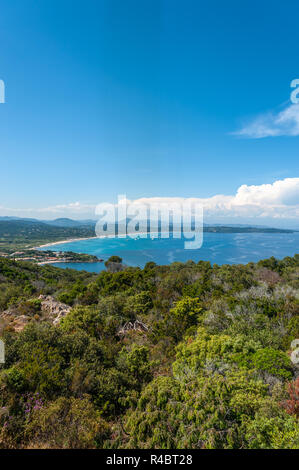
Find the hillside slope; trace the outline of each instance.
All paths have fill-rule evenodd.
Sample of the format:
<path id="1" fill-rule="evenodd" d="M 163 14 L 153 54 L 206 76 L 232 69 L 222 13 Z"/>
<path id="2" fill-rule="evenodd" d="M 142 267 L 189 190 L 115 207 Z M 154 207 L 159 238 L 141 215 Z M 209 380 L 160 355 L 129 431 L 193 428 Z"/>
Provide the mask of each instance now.
<path id="1" fill-rule="evenodd" d="M 292 341 L 299 337 L 299 255 L 279 261 L 274 258 L 246 265 L 211 266 L 209 262 L 174 263 L 168 266 L 157 266 L 150 262 L 143 268 L 121 268 L 116 272 L 103 271 L 99 275 L 0 259 L 0 313 L 12 311 L 12 320 L 2 316 L 2 338 L 5 343 L 5 362 L 0 368 L 0 447 L 23 448 L 156 448 L 180 449 L 185 448 L 299 448 L 299 424 L 298 367 L 291 359 Z M 63 305 L 66 310 L 59 322 L 53 322 L 53 313 Z M 26 315 L 26 326 L 19 331 L 17 318 Z"/>

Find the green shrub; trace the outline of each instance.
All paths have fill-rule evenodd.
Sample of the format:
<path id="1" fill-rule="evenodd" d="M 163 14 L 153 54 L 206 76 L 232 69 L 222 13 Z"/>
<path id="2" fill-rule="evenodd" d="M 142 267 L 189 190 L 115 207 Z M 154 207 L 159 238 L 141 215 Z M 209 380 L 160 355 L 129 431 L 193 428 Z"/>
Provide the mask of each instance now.
<path id="1" fill-rule="evenodd" d="M 97 447 L 99 448 L 103 446 L 103 442 L 109 437 L 110 429 L 108 425 L 95 410 L 86 396 L 80 399 L 60 397 L 55 401 L 42 408 L 35 410 L 29 422 L 25 428 L 25 438 L 28 439 L 27 447 L 58 448 L 65 449 L 69 448 L 78 449 L 92 448 Z"/>

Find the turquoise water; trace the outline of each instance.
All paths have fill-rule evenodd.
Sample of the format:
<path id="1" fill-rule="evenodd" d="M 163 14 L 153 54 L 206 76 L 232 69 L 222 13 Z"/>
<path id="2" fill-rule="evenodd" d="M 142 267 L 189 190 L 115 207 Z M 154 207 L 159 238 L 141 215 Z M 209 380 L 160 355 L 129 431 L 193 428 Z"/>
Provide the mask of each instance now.
<path id="1" fill-rule="evenodd" d="M 201 248 L 196 250 L 184 250 L 184 239 L 139 239 L 135 240 L 131 238 L 121 239 L 114 238 L 82 240 L 53 246 L 52 249 L 56 251 L 70 251 L 95 255 L 105 260 L 114 255 L 120 256 L 126 265 L 143 267 L 147 261 L 153 261 L 159 264 L 169 264 L 175 261 L 185 262 L 189 260 L 199 261 L 204 260 L 219 264 L 236 264 L 252 262 L 273 256 L 279 259 L 299 253 L 299 232 L 293 233 L 229 233 L 225 234 L 219 233 L 204 233 L 203 244 Z M 55 266 L 89 271 L 94 272 L 99 272 L 105 268 L 103 263 L 56 263 Z"/>

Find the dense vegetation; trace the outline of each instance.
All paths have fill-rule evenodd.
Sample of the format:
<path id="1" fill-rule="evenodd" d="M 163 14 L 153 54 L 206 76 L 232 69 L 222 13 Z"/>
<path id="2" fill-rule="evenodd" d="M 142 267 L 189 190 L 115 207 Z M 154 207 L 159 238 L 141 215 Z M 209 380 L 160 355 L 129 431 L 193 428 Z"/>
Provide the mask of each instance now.
<path id="1" fill-rule="evenodd" d="M 94 226 L 79 226 L 75 227 L 53 226 L 40 221 L 20 220 L 10 220 L 6 221 L 0 220 L 0 251 L 8 254 L 21 249 L 32 247 L 42 244 L 65 240 L 66 239 L 91 237 L 95 236 L 95 231 Z"/>
<path id="2" fill-rule="evenodd" d="M 3 324 L 2 335 L 6 348 L 6 361 L 0 368 L 0 447 L 5 448 L 179 448 L 299 448 L 299 387 L 298 368 L 290 359 L 291 342 L 299 336 L 299 255 L 279 261 L 274 258 L 246 265 L 220 266 L 201 261 L 158 266 L 150 262 L 143 268 L 120 268 L 121 260 L 113 258 L 99 275 L 1 259 L 0 264 L 0 312 L 12 306 L 32 312 L 32 320 L 19 334 Z M 38 319 L 39 294 L 51 295 L 73 307 L 58 327 Z"/>

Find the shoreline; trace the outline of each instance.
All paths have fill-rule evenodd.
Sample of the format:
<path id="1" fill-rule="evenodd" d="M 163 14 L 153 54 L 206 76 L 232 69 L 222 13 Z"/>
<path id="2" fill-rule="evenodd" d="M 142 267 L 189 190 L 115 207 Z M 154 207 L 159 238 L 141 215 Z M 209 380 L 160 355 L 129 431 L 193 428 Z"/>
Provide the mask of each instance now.
<path id="1" fill-rule="evenodd" d="M 49 261 L 44 261 L 36 263 L 39 265 L 52 264 L 63 263 L 67 264 L 69 263 L 74 264 L 79 263 L 90 264 L 103 263 L 103 260 L 93 261 L 77 261 L 59 260 L 51 260 Z"/>
<path id="2" fill-rule="evenodd" d="M 35 250 L 41 248 L 53 246 L 63 244 L 79 241 L 101 238 L 109 238 L 107 237 L 83 237 L 85 238 L 81 238 L 69 239 L 55 242 L 51 242 L 44 244 L 31 248 L 29 249 L 31 250 Z"/>
<path id="3" fill-rule="evenodd" d="M 104 235 L 100 236 L 88 237 L 81 238 L 69 239 L 61 241 L 51 242 L 34 247 L 27 249 L 30 250 L 36 250 L 40 248 L 48 247 L 58 245 L 63 244 L 80 241 L 96 239 L 100 239 L 119 238 L 123 238 L 125 237 L 120 237 L 113 235 Z M 144 233 L 143 233 L 136 235 L 144 235 Z"/>

